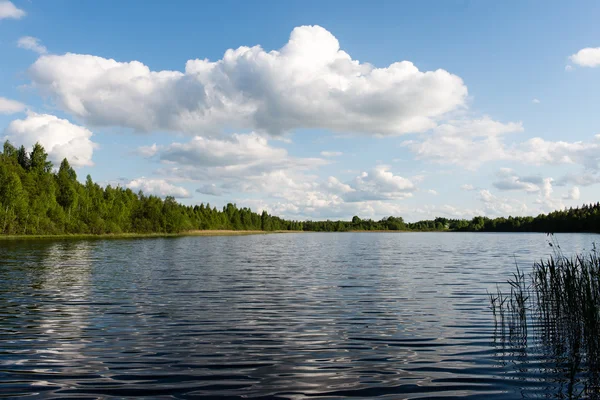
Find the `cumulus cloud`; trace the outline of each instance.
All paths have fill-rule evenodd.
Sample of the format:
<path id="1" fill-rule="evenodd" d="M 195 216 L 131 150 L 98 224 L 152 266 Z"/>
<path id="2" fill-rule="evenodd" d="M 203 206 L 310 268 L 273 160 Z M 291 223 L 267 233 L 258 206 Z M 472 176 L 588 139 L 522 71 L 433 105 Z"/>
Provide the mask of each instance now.
<path id="1" fill-rule="evenodd" d="M 563 203 L 558 199 L 551 197 L 554 191 L 553 186 L 554 179 L 550 177 L 532 176 L 519 176 L 516 172 L 509 168 L 501 168 L 497 174 L 501 179 L 493 183 L 494 188 L 504 191 L 523 191 L 530 194 L 537 194 L 537 197 L 533 203 L 540 205 L 541 209 L 536 210 L 539 212 L 553 211 L 564 207 Z M 487 197 L 491 199 L 486 205 L 494 204 L 493 208 L 496 212 L 505 209 L 511 209 L 504 206 L 508 204 L 514 209 L 516 205 L 520 206 L 521 212 L 518 208 L 514 211 L 521 213 L 525 211 L 527 207 L 523 207 L 524 203 L 514 199 L 506 199 L 500 200 L 488 191 L 486 195 L 480 192 L 482 200 L 485 202 Z M 530 214 L 533 211 L 529 210 Z M 505 204 L 502 206 L 498 205 Z"/>
<path id="2" fill-rule="evenodd" d="M 162 146 L 147 146 L 141 150 L 163 165 L 157 172 L 167 180 L 184 180 L 196 183 L 198 193 L 217 196 L 234 193 L 256 193 L 266 198 L 288 199 L 292 202 L 306 204 L 326 204 L 326 200 L 318 194 L 317 177 L 309 172 L 329 162 L 319 158 L 302 158 L 290 156 L 285 149 L 272 146 L 265 137 L 254 133 L 248 134 L 236 134 L 223 138 L 208 138 L 197 136 L 186 142 L 178 142 Z"/>
<path id="3" fill-rule="evenodd" d="M 250 129 L 275 135 L 301 128 L 316 128 L 348 133 L 391 135 L 425 131 L 435 126 L 437 118 L 464 105 L 468 92 L 461 78 L 444 70 L 421 71 L 410 61 L 396 62 L 382 69 L 354 60 L 340 48 L 338 40 L 324 28 L 317 26 L 301 26 L 293 30 L 287 44 L 277 51 L 265 51 L 259 46 L 228 49 L 220 60 L 213 62 L 206 59 L 188 60 L 184 71 L 154 71 L 138 61 L 124 62 L 84 54 L 46 55 L 41 57 L 28 69 L 33 85 L 53 98 L 62 109 L 91 124 L 106 126 L 125 126 L 140 131 L 164 130 L 196 133 L 209 133 L 228 128 Z"/>
<path id="4" fill-rule="evenodd" d="M 285 149 L 271 146 L 266 138 L 255 133 L 235 134 L 225 138 L 206 138 L 198 135 L 187 142 L 177 142 L 164 146 L 157 146 L 141 147 L 138 151 L 155 157 L 167 166 L 160 171 L 167 175 L 174 175 L 185 179 L 218 181 L 230 184 L 234 181 L 247 181 L 254 177 L 259 177 L 271 172 L 281 170 L 292 170 L 299 171 L 313 169 L 328 163 L 328 161 L 318 158 L 300 158 L 290 156 Z"/>
<path id="5" fill-rule="evenodd" d="M 574 186 L 569 191 L 563 198 L 567 200 L 579 200 L 580 198 L 580 191 L 578 187 Z"/>
<path id="6" fill-rule="evenodd" d="M 336 194 L 341 195 L 348 193 L 355 192 L 356 190 L 348 184 L 343 183 L 336 178 L 331 175 L 324 184 L 325 190 L 332 193 Z"/>
<path id="7" fill-rule="evenodd" d="M 10 1 L 0 1 L 0 20 L 5 19 L 20 19 L 26 15 L 25 11 L 18 8 Z"/>
<path id="8" fill-rule="evenodd" d="M 255 133 L 250 134 L 235 134 L 224 139 L 213 139 L 197 136 L 187 143 L 172 143 L 161 150 L 160 155 L 161 159 L 186 165 L 218 167 L 244 165 L 250 165 L 258 163 L 271 163 L 283 160 L 287 157 L 287 150 L 270 146 L 267 139 Z"/>
<path id="9" fill-rule="evenodd" d="M 321 151 L 321 156 L 326 157 L 335 157 L 342 156 L 343 154 L 342 152 L 336 151 Z"/>
<path id="10" fill-rule="evenodd" d="M 82 126 L 74 125 L 65 119 L 61 119 L 53 115 L 29 113 L 26 118 L 12 121 L 4 131 L 5 139 L 17 145 L 23 145 L 28 148 L 39 142 L 49 155 L 49 159 L 57 166 L 66 157 L 73 167 L 93 166 L 92 156 L 97 144 L 91 141 L 92 132 Z"/>
<path id="11" fill-rule="evenodd" d="M 206 184 L 201 186 L 200 188 L 196 189 L 196 192 L 203 194 L 215 196 L 219 196 L 223 195 L 224 192 L 218 186 L 213 183 L 209 184 Z"/>
<path id="12" fill-rule="evenodd" d="M 522 162 L 537 165 L 580 164 L 587 168 L 596 170 L 599 168 L 600 156 L 600 135 L 595 135 L 592 141 L 588 142 L 579 141 L 575 142 L 570 142 L 560 141 L 554 142 L 545 140 L 541 138 L 533 138 L 523 143 L 514 151 L 513 158 Z"/>
<path id="13" fill-rule="evenodd" d="M 565 186 L 571 184 L 582 186 L 590 186 L 595 184 L 600 183 L 600 174 L 597 172 L 586 170 L 579 173 L 569 173 L 563 176 L 557 181 L 556 186 Z"/>
<path id="14" fill-rule="evenodd" d="M 177 198 L 187 198 L 191 197 L 190 191 L 182 187 L 176 186 L 163 179 L 157 179 L 142 177 L 129 181 L 126 186 L 134 191 L 141 190 L 147 195 L 153 195 L 163 197 L 171 196 Z"/>
<path id="15" fill-rule="evenodd" d="M 463 190 L 467 191 L 471 191 L 475 190 L 475 187 L 473 185 L 469 184 L 464 184 L 459 187 Z"/>
<path id="16" fill-rule="evenodd" d="M 483 204 L 485 215 L 492 216 L 505 216 L 510 215 L 515 216 L 527 214 L 528 208 L 526 204 L 516 199 L 498 197 L 494 195 L 488 190 L 481 190 L 479 193 L 479 198 Z"/>
<path id="17" fill-rule="evenodd" d="M 409 179 L 393 173 L 388 166 L 378 166 L 360 174 L 348 182 L 343 182 L 332 176 L 322 180 L 312 171 L 329 162 L 318 158 L 301 158 L 290 156 L 285 149 L 273 147 L 265 137 L 254 133 L 236 134 L 226 138 L 215 138 L 195 137 L 189 141 L 162 146 L 148 146 L 142 150 L 164 165 L 159 171 L 166 180 L 185 180 L 197 184 L 196 192 L 215 196 L 257 193 L 262 196 L 261 206 L 269 206 L 268 211 L 289 217 L 308 216 L 346 216 L 361 210 L 376 214 L 385 209 L 384 203 L 410 197 L 417 189 L 415 184 Z M 251 204 L 245 199 L 237 199 L 237 204 Z M 370 206 L 376 203 L 377 212 Z"/>
<path id="18" fill-rule="evenodd" d="M 388 200 L 396 200 L 411 197 L 416 188 L 415 184 L 410 179 L 394 174 L 388 166 L 378 166 L 368 171 L 363 172 L 355 178 L 352 182 L 348 184 L 352 189 L 352 191 L 346 192 L 343 197 L 345 201 Z"/>
<path id="19" fill-rule="evenodd" d="M 579 164 L 590 169 L 598 169 L 600 165 L 600 135 L 595 135 L 590 142 L 579 141 L 575 142 L 555 141 L 550 141 L 537 137 L 518 143 L 506 144 L 505 134 L 523 132 L 522 123 L 511 123 L 503 124 L 486 117 L 477 120 L 451 121 L 436 128 L 429 133 L 422 136 L 421 140 L 406 141 L 401 144 L 416 154 L 417 158 L 429 160 L 443 164 L 455 164 L 471 170 L 475 169 L 486 162 L 506 160 L 535 165 Z"/>
<path id="20" fill-rule="evenodd" d="M 543 178 L 539 176 L 518 176 L 512 169 L 506 168 L 501 168 L 497 174 L 502 179 L 493 182 L 493 186 L 500 190 L 506 191 L 515 190 L 523 191 L 531 193 L 534 192 L 540 192 L 541 186 L 544 182 Z"/>
<path id="21" fill-rule="evenodd" d="M 600 66 L 600 47 L 595 48 L 585 48 L 580 50 L 574 54 L 569 57 L 573 63 L 583 67 L 595 67 Z"/>
<path id="22" fill-rule="evenodd" d="M 47 53 L 47 48 L 41 44 L 40 39 L 30 36 L 24 36 L 19 39 L 17 43 L 18 47 L 21 48 L 33 51 L 39 54 L 43 54 Z"/>
<path id="23" fill-rule="evenodd" d="M 26 107 L 25 104 L 12 100 L 2 97 L 0 97 L 0 114 L 11 114 L 19 112 L 24 111 Z"/>
<path id="24" fill-rule="evenodd" d="M 486 116 L 479 119 L 450 121 L 437 127 L 427 134 L 420 140 L 404 141 L 403 146 L 407 147 L 420 159 L 425 159 L 444 164 L 457 164 L 469 169 L 474 169 L 485 162 L 509 158 L 503 143 L 503 135 L 523 131 L 522 122 L 501 123 Z"/>
<path id="25" fill-rule="evenodd" d="M 542 182 L 541 193 L 542 194 L 544 198 L 550 198 L 551 195 L 553 191 L 552 182 L 553 182 L 553 178 L 544 178 Z"/>
<path id="26" fill-rule="evenodd" d="M 328 219 L 343 219 L 350 220 L 354 215 L 358 215 L 362 218 L 369 218 L 378 219 L 389 216 L 406 216 L 411 215 L 411 210 L 402 205 L 381 201 L 356 202 L 348 203 L 334 199 L 329 199 L 307 198 L 307 203 L 293 203 L 285 201 L 277 201 L 267 202 L 263 200 L 247 199 L 237 201 L 237 204 L 250 207 L 254 210 L 265 210 L 271 214 L 283 216 L 286 218 L 303 220 L 310 219 L 317 219 L 321 220 Z"/>
<path id="27" fill-rule="evenodd" d="M 150 146 L 141 146 L 137 149 L 137 153 L 140 155 L 145 158 L 150 158 L 154 156 L 159 152 L 159 148 L 156 143 L 155 143 Z"/>
<path id="28" fill-rule="evenodd" d="M 399 215 L 399 209 L 407 210 L 392 201 L 410 197 L 416 189 L 415 185 L 409 180 L 390 172 L 388 167 L 379 166 L 369 171 L 365 171 L 349 182 L 343 182 L 332 176 L 319 183 L 316 177 L 289 170 L 279 170 L 246 179 L 242 185 L 237 185 L 236 190 L 244 192 L 257 192 L 278 200 L 269 202 L 278 206 L 269 210 L 284 215 L 296 217 L 305 216 L 324 218 L 345 218 L 357 214 L 366 216 L 373 215 Z"/>
<path id="29" fill-rule="evenodd" d="M 414 221 L 426 219 L 433 219 L 437 217 L 457 218 L 460 219 L 465 218 L 470 219 L 476 216 L 485 215 L 485 211 L 481 209 L 461 208 L 447 204 L 441 205 L 432 205 L 424 204 L 405 211 L 402 215 L 407 216 L 406 220 L 410 221 Z"/>
<path id="30" fill-rule="evenodd" d="M 437 196 L 438 194 L 438 192 L 436 190 L 430 189 L 426 191 L 428 192 L 427 193 Z"/>

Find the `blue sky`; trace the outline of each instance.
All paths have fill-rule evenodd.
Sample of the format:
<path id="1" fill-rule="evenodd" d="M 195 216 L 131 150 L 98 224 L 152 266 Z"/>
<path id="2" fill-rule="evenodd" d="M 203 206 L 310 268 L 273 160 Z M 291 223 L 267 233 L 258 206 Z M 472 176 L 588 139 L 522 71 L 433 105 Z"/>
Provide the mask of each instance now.
<path id="1" fill-rule="evenodd" d="M 40 141 L 56 161 L 68 157 L 82 181 L 87 174 L 103 184 L 121 185 L 162 196 L 173 195 L 186 204 L 209 203 L 218 206 L 231 202 L 291 218 L 303 219 L 402 216 L 411 221 L 438 216 L 451 217 L 531 215 L 599 200 L 600 125 L 597 108 L 600 103 L 600 5 L 597 1 L 563 2 L 414 1 L 360 2 L 344 1 L 177 2 L 109 1 L 104 2 L 0 0 L 0 136 L 20 146 Z"/>

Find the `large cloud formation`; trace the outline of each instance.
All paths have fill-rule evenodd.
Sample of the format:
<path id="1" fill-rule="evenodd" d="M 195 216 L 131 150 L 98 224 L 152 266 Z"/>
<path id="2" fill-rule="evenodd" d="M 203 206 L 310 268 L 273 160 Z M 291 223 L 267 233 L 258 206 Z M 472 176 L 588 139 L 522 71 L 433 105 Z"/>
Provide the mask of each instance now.
<path id="1" fill-rule="evenodd" d="M 91 140 L 92 132 L 81 126 L 75 125 L 64 119 L 52 115 L 44 114 L 29 113 L 25 119 L 18 119 L 11 122 L 4 131 L 4 140 L 10 140 L 13 144 L 22 145 L 28 148 L 39 142 L 45 149 L 53 163 L 57 166 L 65 157 L 74 167 L 90 166 L 94 165 L 92 161 L 93 150 L 98 146 Z"/>
<path id="2" fill-rule="evenodd" d="M 301 128 L 320 128 L 334 131 L 386 135 L 425 131 L 435 126 L 437 118 L 464 105 L 468 91 L 461 78 L 441 69 L 423 72 L 409 61 L 396 62 L 383 69 L 354 60 L 340 48 L 338 40 L 324 28 L 317 26 L 301 26 L 293 30 L 287 44 L 278 51 L 267 52 L 259 46 L 228 49 L 222 59 L 215 62 L 204 59 L 188 60 L 184 71 L 153 71 L 139 61 L 123 62 L 84 54 L 43 55 L 28 69 L 33 85 L 53 99 L 59 107 L 89 124 L 100 126 L 124 126 L 139 131 L 167 130 L 206 135 L 228 128 L 250 129 L 275 135 Z"/>

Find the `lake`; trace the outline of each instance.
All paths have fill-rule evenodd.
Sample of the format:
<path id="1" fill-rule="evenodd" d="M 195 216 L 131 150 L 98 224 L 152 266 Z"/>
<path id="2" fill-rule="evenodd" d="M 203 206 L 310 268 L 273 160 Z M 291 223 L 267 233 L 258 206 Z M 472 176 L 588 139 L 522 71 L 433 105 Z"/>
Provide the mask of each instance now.
<path id="1" fill-rule="evenodd" d="M 505 282 L 515 270 L 515 262 L 528 271 L 534 261 L 552 254 L 545 234 L 487 233 L 295 233 L 228 237 L 190 237 L 112 240 L 0 241 L 0 396 L 36 398 L 84 398 L 150 396 L 156 398 L 188 398 L 218 396 L 233 398 L 407 398 L 463 397 L 508 399 L 559 396 L 562 383 L 547 369 L 541 356 L 508 348 L 499 339 L 486 292 Z M 558 234 L 557 238 L 566 254 L 590 249 L 599 236 L 584 234 Z"/>

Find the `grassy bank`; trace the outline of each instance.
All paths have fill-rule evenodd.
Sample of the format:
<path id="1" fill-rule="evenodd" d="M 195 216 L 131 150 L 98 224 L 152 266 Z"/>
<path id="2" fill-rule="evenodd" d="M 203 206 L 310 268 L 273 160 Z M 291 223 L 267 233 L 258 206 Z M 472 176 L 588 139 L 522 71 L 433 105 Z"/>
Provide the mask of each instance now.
<path id="1" fill-rule="evenodd" d="M 250 230 L 194 230 L 177 233 L 131 233 L 109 234 L 70 234 L 48 235 L 0 235 L 0 241 L 5 240 L 40 240 L 49 239 L 53 240 L 60 239 L 72 239 L 76 240 L 87 239 L 121 239 L 144 238 L 178 237 L 193 236 L 231 236 L 254 235 L 261 235 L 279 233 L 296 233 L 301 231 L 272 231 Z"/>

